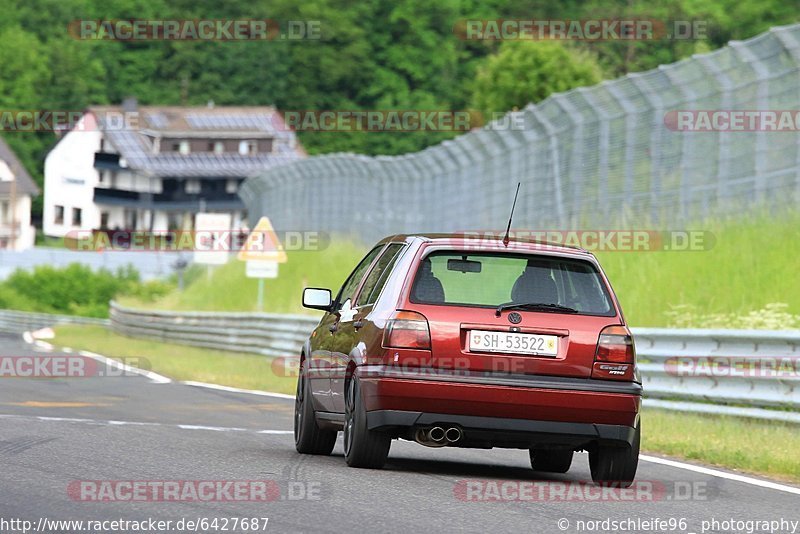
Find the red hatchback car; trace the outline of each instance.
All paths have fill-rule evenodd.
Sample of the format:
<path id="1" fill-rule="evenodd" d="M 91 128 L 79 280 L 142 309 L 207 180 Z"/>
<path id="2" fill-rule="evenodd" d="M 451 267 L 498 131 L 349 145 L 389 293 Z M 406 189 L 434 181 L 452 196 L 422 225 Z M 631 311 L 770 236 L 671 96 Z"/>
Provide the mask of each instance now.
<path id="1" fill-rule="evenodd" d="M 307 288 L 303 295 L 303 306 L 327 312 L 302 349 L 296 399 L 294 432 L 297 451 L 309 454 L 331 454 L 339 430 L 344 432 L 345 457 L 349 466 L 379 468 L 386 462 L 392 439 L 412 440 L 429 447 L 508 448 L 528 449 L 533 470 L 563 473 L 570 468 L 574 451 L 587 450 L 593 481 L 628 486 L 633 481 L 638 462 L 641 427 L 639 415 L 642 391 L 631 334 L 609 283 L 594 256 L 587 251 L 537 242 L 456 235 L 397 235 L 382 240 L 359 263 L 334 298 L 328 289 Z"/>

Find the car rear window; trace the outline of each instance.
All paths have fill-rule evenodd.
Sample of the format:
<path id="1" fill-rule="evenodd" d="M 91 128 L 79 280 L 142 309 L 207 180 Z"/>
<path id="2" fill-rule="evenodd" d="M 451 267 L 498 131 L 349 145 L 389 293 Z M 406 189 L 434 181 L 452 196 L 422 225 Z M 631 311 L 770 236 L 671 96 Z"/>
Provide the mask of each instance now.
<path id="1" fill-rule="evenodd" d="M 485 307 L 496 307 L 506 304 L 537 304 L 554 305 L 572 308 L 568 313 L 611 316 L 616 313 L 604 282 L 594 265 L 585 261 L 553 256 L 494 253 L 466 253 L 454 251 L 434 252 L 425 257 L 417 271 L 411 293 L 411 301 L 415 303 Z M 553 307 L 547 311 L 560 312 Z"/>

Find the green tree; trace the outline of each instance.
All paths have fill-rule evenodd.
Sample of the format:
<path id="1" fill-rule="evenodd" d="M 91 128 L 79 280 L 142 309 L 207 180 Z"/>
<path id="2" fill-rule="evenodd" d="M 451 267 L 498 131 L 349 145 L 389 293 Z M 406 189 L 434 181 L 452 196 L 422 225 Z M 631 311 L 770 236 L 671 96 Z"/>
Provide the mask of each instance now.
<path id="1" fill-rule="evenodd" d="M 586 52 L 556 41 L 506 41 L 501 45 L 498 53 L 486 59 L 484 64 L 479 68 L 475 83 L 472 102 L 474 109 L 481 111 L 488 118 L 494 113 L 509 111 L 513 108 L 521 108 L 532 102 L 539 102 L 551 94 L 597 83 L 602 79 L 602 72 L 595 58 Z"/>

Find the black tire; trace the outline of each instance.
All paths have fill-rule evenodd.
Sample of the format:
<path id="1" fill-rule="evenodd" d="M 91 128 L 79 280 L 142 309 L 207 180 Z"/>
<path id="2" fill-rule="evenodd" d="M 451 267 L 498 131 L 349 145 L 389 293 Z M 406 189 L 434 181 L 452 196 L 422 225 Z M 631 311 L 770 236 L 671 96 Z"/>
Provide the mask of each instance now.
<path id="1" fill-rule="evenodd" d="M 380 469 L 385 465 L 391 445 L 391 437 L 378 431 L 369 430 L 366 425 L 366 412 L 363 400 L 361 396 L 359 381 L 356 377 L 352 377 L 348 383 L 346 392 L 345 405 L 344 445 L 346 462 L 350 467 Z"/>
<path id="2" fill-rule="evenodd" d="M 592 479 L 596 484 L 608 486 L 627 488 L 633 483 L 637 470 L 639 454 L 641 433 L 641 422 L 636 429 L 633 443 L 631 447 L 598 446 L 589 452 L 589 462 Z"/>
<path id="3" fill-rule="evenodd" d="M 337 431 L 320 429 L 316 421 L 310 390 L 310 383 L 306 376 L 304 360 L 301 364 L 298 379 L 295 403 L 294 424 L 294 433 L 296 449 L 300 454 L 329 455 L 334 448 L 337 436 Z"/>
<path id="4" fill-rule="evenodd" d="M 563 450 L 530 449 L 530 456 L 531 466 L 534 471 L 557 473 L 566 473 L 570 468 L 573 458 L 573 451 Z"/>

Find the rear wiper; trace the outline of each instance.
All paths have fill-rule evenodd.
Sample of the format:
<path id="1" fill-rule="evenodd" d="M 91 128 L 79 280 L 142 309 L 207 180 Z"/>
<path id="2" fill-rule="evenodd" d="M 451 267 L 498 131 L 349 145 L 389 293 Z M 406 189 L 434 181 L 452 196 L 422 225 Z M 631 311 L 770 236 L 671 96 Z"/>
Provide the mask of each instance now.
<path id="1" fill-rule="evenodd" d="M 577 309 L 572 308 L 553 303 L 518 303 L 511 302 L 502 304 L 496 308 L 496 316 L 499 317 L 504 310 L 515 309 L 525 309 L 545 311 L 550 311 L 568 313 L 580 313 Z"/>

